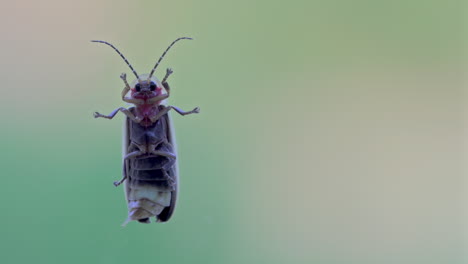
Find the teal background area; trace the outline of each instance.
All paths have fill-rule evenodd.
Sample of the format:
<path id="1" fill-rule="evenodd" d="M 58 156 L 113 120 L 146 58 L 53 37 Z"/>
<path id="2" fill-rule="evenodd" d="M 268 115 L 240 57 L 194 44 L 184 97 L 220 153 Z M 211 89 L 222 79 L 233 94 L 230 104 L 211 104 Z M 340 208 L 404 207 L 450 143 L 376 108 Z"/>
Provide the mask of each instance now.
<path id="1" fill-rule="evenodd" d="M 0 10 L 0 76 L 2 93 L 0 107 L 1 134 L 0 259 L 2 263 L 279 263 L 361 264 L 372 263 L 466 263 L 467 227 L 466 142 L 466 4 L 461 1 L 366 1 L 299 1 L 111 1 L 28 0 L 24 1 L 4 1 Z M 156 73 L 162 79 L 166 67 L 173 67 L 171 104 L 187 110 L 200 106 L 201 114 L 183 117 L 173 114 L 178 142 L 181 186 L 178 208 L 169 223 L 145 225 L 134 223 L 121 227 L 127 216 L 123 190 L 111 184 L 121 176 L 121 139 L 123 118 L 120 114 L 111 121 L 92 118 L 93 111 L 105 113 L 124 105 L 119 98 L 123 84 L 119 77 L 123 71 L 131 78 L 131 71 L 111 48 L 88 41 L 96 39 L 109 41 L 121 50 L 139 73 L 147 73 L 173 39 L 183 36 L 194 37 L 194 41 L 181 41 L 169 52 Z"/>

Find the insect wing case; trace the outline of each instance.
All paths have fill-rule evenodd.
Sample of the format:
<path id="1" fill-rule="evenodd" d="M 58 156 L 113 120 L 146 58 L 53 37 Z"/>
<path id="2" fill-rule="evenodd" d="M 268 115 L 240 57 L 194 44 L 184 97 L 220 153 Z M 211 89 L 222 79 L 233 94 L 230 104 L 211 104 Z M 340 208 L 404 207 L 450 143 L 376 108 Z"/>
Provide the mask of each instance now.
<path id="1" fill-rule="evenodd" d="M 178 164 L 177 159 L 171 160 L 165 157 L 153 155 L 145 155 L 128 161 L 123 163 L 123 169 L 128 178 L 125 182 L 125 196 L 127 201 L 129 216 L 127 221 L 134 220 L 138 220 L 145 223 L 149 222 L 147 218 L 155 216 L 158 222 L 164 222 L 168 221 L 174 212 L 178 194 L 179 183 L 178 174 Z M 164 145 L 165 150 L 171 152 L 177 156 L 177 150 L 174 127 L 169 113 L 161 118 L 156 124 L 160 125 L 165 132 L 165 136 L 169 144 Z M 123 156 L 132 151 L 130 141 L 135 130 L 135 126 L 140 126 L 134 123 L 127 117 L 124 124 L 123 147 Z M 133 112 L 135 108 L 129 108 Z M 153 127 L 148 128 L 153 130 Z"/>

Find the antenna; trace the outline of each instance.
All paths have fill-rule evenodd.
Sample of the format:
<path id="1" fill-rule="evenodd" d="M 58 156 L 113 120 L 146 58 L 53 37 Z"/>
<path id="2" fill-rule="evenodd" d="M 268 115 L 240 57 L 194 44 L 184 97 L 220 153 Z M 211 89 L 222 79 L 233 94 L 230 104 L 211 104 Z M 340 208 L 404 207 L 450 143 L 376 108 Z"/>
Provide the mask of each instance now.
<path id="1" fill-rule="evenodd" d="M 103 43 L 109 45 L 111 47 L 119 54 L 129 67 L 137 78 L 139 81 L 139 77 L 138 75 L 132 66 L 121 52 L 111 44 L 105 41 L 95 40 L 90 41 L 92 42 Z"/>
<path id="2" fill-rule="evenodd" d="M 149 73 L 148 81 L 151 78 L 155 71 L 157 67 L 166 54 L 173 45 L 178 41 L 183 39 L 187 39 L 192 40 L 192 38 L 186 37 L 181 37 L 172 42 L 169 46 L 164 52 L 159 59 L 153 68 L 150 74 Z"/>

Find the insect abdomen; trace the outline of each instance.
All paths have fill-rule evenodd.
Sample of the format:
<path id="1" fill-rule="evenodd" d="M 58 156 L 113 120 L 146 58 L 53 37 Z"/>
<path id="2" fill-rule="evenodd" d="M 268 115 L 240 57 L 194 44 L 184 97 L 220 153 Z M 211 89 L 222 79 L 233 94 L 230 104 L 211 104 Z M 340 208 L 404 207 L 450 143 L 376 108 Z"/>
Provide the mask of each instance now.
<path id="1" fill-rule="evenodd" d="M 176 189 L 173 168 L 174 160 L 160 156 L 149 156 L 135 159 L 130 161 L 129 176 L 127 184 L 128 194 L 129 220 L 138 220 L 141 222 L 148 222 L 148 217 L 157 216 L 167 207 L 171 206 L 172 191 Z"/>
<path id="2" fill-rule="evenodd" d="M 149 223 L 149 218 L 153 216 L 160 222 L 166 222 L 171 216 L 174 210 L 177 197 L 178 181 L 177 161 L 175 157 L 177 155 L 172 127 L 168 116 L 164 116 L 153 126 L 143 127 L 131 121 L 127 118 L 124 131 L 124 156 L 138 149 L 136 146 L 132 146 L 133 143 L 148 145 L 160 141 L 155 150 L 171 154 L 167 156 L 151 154 L 145 154 L 132 159 L 127 160 L 124 164 L 127 178 L 125 182 L 125 190 L 128 206 L 128 217 L 127 222 L 133 220 L 137 220 L 144 223 Z M 135 110 L 131 108 L 132 113 Z"/>

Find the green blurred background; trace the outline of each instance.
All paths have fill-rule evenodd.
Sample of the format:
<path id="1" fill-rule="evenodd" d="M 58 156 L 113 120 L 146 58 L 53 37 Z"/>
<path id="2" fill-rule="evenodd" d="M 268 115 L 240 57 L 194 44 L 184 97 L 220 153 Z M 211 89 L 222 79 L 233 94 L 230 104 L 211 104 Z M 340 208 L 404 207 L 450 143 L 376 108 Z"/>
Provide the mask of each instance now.
<path id="1" fill-rule="evenodd" d="M 221 1 L 104 1 L 31 0 L 27 1 L 2 1 L 0 13 L 1 121 L 0 263 L 334 263 L 466 263 L 467 218 L 466 159 L 464 88 L 466 67 L 466 7 L 464 1 L 401 0 Z M 92 119 L 94 110 L 106 113 L 124 104 L 118 99 L 123 86 L 119 76 L 121 72 L 131 73 L 119 56 L 108 47 L 88 42 L 92 39 L 108 40 L 123 52 L 139 73 L 148 72 L 170 42 L 180 36 L 190 36 L 196 40 L 179 42 L 166 57 L 156 74 L 161 79 L 166 67 L 173 67 L 171 104 L 187 110 L 200 105 L 201 114 L 186 117 L 174 116 L 179 148 L 181 191 L 177 210 L 170 223 L 146 225 L 131 223 L 125 228 L 120 227 L 127 214 L 123 191 L 111 184 L 121 176 L 121 116 L 111 121 Z"/>

